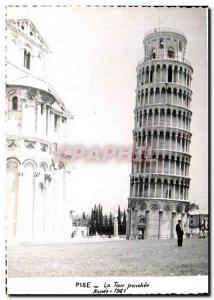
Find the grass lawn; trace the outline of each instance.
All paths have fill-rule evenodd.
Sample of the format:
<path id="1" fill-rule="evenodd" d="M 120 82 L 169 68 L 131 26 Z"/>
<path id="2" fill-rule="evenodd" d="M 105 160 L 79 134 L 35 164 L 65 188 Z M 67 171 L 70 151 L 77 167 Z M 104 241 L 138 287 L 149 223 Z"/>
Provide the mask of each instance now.
<path id="1" fill-rule="evenodd" d="M 161 276 L 204 275 L 208 275 L 208 243 L 207 239 L 192 238 L 184 241 L 182 248 L 177 248 L 177 240 L 126 240 L 95 242 L 81 243 L 37 245 L 21 245 L 8 247 L 8 277 L 40 277 L 65 276 L 69 277 L 76 276 Z"/>

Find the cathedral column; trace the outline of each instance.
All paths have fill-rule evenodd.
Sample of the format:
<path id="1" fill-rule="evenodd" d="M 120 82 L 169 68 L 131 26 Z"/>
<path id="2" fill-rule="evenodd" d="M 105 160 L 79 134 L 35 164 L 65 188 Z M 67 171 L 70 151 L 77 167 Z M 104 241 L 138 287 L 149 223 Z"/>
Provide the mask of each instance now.
<path id="1" fill-rule="evenodd" d="M 26 122 L 26 103 L 27 99 L 25 98 L 21 98 L 22 102 L 22 113 L 21 111 L 22 115 L 21 128 L 21 134 L 25 136 L 25 131 L 27 124 L 25 124 Z"/>
<path id="2" fill-rule="evenodd" d="M 26 226 L 25 225 L 24 218 L 25 220 L 24 208 L 23 206 L 25 205 L 23 196 L 25 191 L 25 186 L 23 174 L 25 169 L 20 166 L 18 173 L 19 179 L 18 188 L 18 192 L 17 211 L 17 227 L 16 231 L 18 238 L 20 237 L 21 239 L 24 230 Z"/>
<path id="3" fill-rule="evenodd" d="M 32 231 L 34 235 L 38 235 L 38 237 L 40 237 L 39 235 L 41 234 L 43 229 L 44 213 L 44 205 L 43 192 L 44 186 L 39 185 L 42 184 L 43 184 L 43 177 L 45 176 L 39 176 L 41 175 L 38 168 L 38 170 L 34 171 L 35 183 L 35 189 L 34 193 L 35 193 L 33 208 L 33 218 Z"/>
<path id="4" fill-rule="evenodd" d="M 148 181 L 148 197 L 150 197 L 150 193 L 151 183 L 151 178 L 149 176 Z"/>

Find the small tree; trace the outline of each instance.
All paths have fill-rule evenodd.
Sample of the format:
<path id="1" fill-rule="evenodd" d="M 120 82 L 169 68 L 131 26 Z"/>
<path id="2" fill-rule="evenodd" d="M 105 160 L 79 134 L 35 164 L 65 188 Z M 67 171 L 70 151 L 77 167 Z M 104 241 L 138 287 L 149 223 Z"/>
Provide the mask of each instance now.
<path id="1" fill-rule="evenodd" d="M 109 235 L 113 235 L 113 218 L 111 213 L 110 211 L 109 220 Z"/>

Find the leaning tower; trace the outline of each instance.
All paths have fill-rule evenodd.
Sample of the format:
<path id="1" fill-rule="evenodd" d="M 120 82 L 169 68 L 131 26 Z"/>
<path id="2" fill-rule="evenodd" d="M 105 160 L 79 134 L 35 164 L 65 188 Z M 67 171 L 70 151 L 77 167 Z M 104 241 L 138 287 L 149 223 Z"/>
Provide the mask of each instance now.
<path id="1" fill-rule="evenodd" d="M 136 100 L 134 113 L 135 121 L 133 133 L 133 146 L 132 169 L 130 177 L 130 196 L 128 200 L 127 238 L 130 239 L 138 236 L 144 238 L 175 238 L 175 227 L 177 220 L 181 220 L 185 232 L 187 230 L 189 221 L 188 210 L 189 205 L 188 196 L 190 181 L 189 175 L 191 134 L 190 130 L 191 114 L 191 83 L 193 70 L 189 61 L 185 60 L 185 54 L 187 42 L 185 35 L 177 30 L 166 28 L 161 29 L 157 28 L 147 33 L 144 38 L 144 59 L 139 62 L 137 68 L 137 77 Z"/>

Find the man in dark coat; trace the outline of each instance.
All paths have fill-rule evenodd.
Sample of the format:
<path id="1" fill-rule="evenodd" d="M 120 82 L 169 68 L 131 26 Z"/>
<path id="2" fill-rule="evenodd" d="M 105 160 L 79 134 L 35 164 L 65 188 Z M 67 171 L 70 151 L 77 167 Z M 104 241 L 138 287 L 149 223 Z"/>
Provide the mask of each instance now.
<path id="1" fill-rule="evenodd" d="M 181 220 L 178 220 L 178 224 L 176 226 L 177 239 L 178 243 L 178 247 L 181 247 L 182 246 L 183 238 L 183 230 L 181 224 Z"/>

